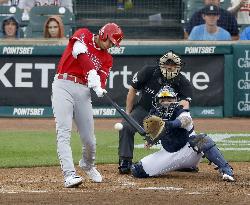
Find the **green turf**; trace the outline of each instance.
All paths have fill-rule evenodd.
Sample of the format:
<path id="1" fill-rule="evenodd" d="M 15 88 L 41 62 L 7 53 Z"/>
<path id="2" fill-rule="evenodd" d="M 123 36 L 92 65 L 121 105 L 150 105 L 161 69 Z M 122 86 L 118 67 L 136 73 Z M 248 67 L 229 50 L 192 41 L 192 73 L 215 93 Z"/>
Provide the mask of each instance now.
<path id="1" fill-rule="evenodd" d="M 1 131 L 0 134 L 0 167 L 19 167 L 42 166 L 60 165 L 57 158 L 56 145 L 56 139 L 55 132 L 22 131 L 17 132 Z M 117 132 L 111 131 L 96 132 L 97 142 L 97 150 L 96 163 L 117 163 L 118 159 L 117 153 L 118 141 Z M 230 161 L 250 161 L 250 137 L 239 137 L 235 138 L 231 138 L 221 142 L 217 143 L 219 148 L 244 148 L 249 149 L 248 151 L 232 150 L 226 151 L 228 150 L 222 151 L 223 155 Z M 81 148 L 79 136 L 75 133 L 73 133 L 71 141 L 74 161 L 76 164 L 81 157 Z M 148 150 L 136 148 L 134 152 L 134 162 L 149 154 L 158 150 L 156 149 Z M 135 144 L 143 144 L 142 136 L 141 138 L 138 134 L 135 139 Z M 226 143 L 228 140 L 237 142 L 233 144 Z M 248 143 L 240 143 L 240 141 L 248 141 Z"/>

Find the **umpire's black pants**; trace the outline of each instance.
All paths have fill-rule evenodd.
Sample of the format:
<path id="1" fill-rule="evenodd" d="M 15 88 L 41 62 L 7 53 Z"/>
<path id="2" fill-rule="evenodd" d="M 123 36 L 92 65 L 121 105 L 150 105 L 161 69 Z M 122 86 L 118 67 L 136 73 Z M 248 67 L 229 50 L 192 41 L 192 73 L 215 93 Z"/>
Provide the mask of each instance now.
<path id="1" fill-rule="evenodd" d="M 129 123 L 124 120 L 122 121 L 123 127 L 123 129 L 119 131 L 119 144 L 118 151 L 119 159 L 121 160 L 125 159 L 128 160 L 132 160 L 133 158 L 134 142 L 134 138 L 136 131 Z M 135 106 L 130 114 L 140 125 L 142 125 L 143 119 L 150 113 L 144 109 L 144 108 L 140 106 Z"/>

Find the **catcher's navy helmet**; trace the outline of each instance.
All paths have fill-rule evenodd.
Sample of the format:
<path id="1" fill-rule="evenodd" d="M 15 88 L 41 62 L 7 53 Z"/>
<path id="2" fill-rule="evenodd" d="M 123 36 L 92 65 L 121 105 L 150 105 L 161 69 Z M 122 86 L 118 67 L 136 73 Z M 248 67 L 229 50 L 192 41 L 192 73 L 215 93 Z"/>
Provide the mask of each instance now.
<path id="1" fill-rule="evenodd" d="M 163 98 L 167 97 L 172 98 L 176 98 L 177 94 L 175 93 L 174 89 L 169 86 L 165 86 L 157 93 L 156 97 L 159 98 Z"/>
<path id="2" fill-rule="evenodd" d="M 174 110 L 178 105 L 177 98 L 177 94 L 174 90 L 174 89 L 169 86 L 164 86 L 164 87 L 160 89 L 158 93 L 156 95 L 153 101 L 153 106 L 160 114 L 160 115 L 164 116 L 169 119 L 172 115 Z"/>

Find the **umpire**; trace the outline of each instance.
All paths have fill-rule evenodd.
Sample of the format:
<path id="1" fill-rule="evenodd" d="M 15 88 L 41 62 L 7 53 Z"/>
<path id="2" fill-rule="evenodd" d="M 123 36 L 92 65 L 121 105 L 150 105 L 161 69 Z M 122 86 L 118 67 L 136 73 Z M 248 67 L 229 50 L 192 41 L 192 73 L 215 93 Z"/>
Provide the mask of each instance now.
<path id="1" fill-rule="evenodd" d="M 126 112 L 135 119 L 138 123 L 142 125 L 142 121 L 148 114 L 151 108 L 153 100 L 155 96 L 158 92 L 162 86 L 168 85 L 174 89 L 178 94 L 178 99 L 180 104 L 183 105 L 184 109 L 189 109 L 189 104 L 192 98 L 192 86 L 190 82 L 180 73 L 183 63 L 181 57 L 172 51 L 169 51 L 159 59 L 159 66 L 155 67 L 144 67 L 133 76 L 132 82 L 127 95 L 126 104 Z M 118 149 L 119 159 L 119 174 L 126 174 L 130 173 L 132 163 L 134 146 L 134 137 L 136 130 L 129 125 L 125 120 L 122 121 L 123 129 L 119 133 L 119 145 Z M 140 99 L 135 104 L 136 93 L 140 90 Z"/>

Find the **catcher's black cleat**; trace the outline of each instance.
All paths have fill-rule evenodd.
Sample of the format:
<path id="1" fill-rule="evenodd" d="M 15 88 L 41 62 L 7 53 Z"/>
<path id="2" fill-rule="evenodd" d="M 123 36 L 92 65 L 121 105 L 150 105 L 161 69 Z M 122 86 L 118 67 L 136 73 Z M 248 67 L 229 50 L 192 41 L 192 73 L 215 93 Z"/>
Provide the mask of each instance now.
<path id="1" fill-rule="evenodd" d="M 197 167 L 192 167 L 188 168 L 182 168 L 175 171 L 184 172 L 192 172 L 196 173 L 199 172 L 199 168 Z"/>
<path id="2" fill-rule="evenodd" d="M 118 167 L 120 175 L 121 174 L 130 174 L 131 172 L 132 161 L 130 160 L 119 160 L 119 167 Z"/>

